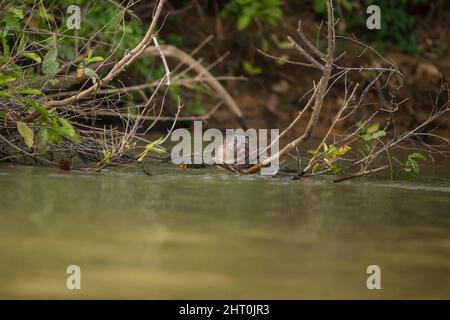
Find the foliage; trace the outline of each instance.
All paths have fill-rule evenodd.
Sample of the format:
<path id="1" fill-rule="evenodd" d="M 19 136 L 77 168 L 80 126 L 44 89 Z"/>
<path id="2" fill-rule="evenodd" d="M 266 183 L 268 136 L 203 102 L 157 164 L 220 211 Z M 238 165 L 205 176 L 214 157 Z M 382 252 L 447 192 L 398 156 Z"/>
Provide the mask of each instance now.
<path id="1" fill-rule="evenodd" d="M 48 151 L 48 143 L 60 144 L 65 137 L 74 143 L 79 143 L 80 138 L 71 123 L 62 117 L 55 111 L 49 111 L 41 104 L 45 99 L 45 94 L 41 90 L 48 83 L 53 84 L 59 81 L 55 77 L 60 68 L 60 61 L 59 48 L 67 43 L 59 39 L 51 32 L 46 33 L 36 32 L 41 25 L 44 30 L 51 30 L 48 24 L 56 21 L 52 11 L 44 6 L 45 1 L 39 4 L 37 9 L 33 5 L 33 1 L 23 1 L 18 5 L 9 5 L 0 17 L 2 53 L 0 57 L 0 97 L 6 102 L 14 103 L 18 110 L 23 109 L 29 112 L 38 112 L 40 116 L 33 123 L 39 130 L 36 138 L 33 130 L 25 122 L 17 121 L 17 130 L 22 137 L 26 146 L 31 149 L 35 147 L 42 152 Z M 92 50 L 87 56 L 90 62 L 99 61 L 100 57 L 92 57 Z M 21 28 L 28 28 L 31 32 L 23 32 Z"/>
<path id="2" fill-rule="evenodd" d="M 221 13 L 221 17 L 237 19 L 237 29 L 240 31 L 245 29 L 254 21 L 259 20 L 275 25 L 282 17 L 283 13 L 280 7 L 282 3 L 278 0 L 233 0 L 227 4 Z"/>
<path id="3" fill-rule="evenodd" d="M 167 151 L 166 149 L 160 146 L 162 143 L 163 139 L 161 138 L 159 138 L 159 139 L 146 145 L 145 149 L 141 154 L 138 159 L 139 162 L 143 161 L 148 154 L 150 152 L 154 152 L 160 154 L 166 153 Z"/>
<path id="4" fill-rule="evenodd" d="M 325 170 L 329 170 L 333 173 L 340 173 L 341 171 L 339 167 L 337 166 L 336 161 L 341 160 L 344 155 L 351 150 L 351 147 L 347 145 L 338 148 L 333 145 L 328 146 L 325 142 L 323 145 L 323 151 L 321 154 L 321 160 L 314 165 L 312 169 L 312 173 L 314 173 Z M 308 153 L 312 156 L 316 156 L 319 152 L 316 150 L 309 150 Z"/>
<path id="5" fill-rule="evenodd" d="M 36 123 L 40 129 L 38 136 L 38 144 L 37 146 L 40 151 L 43 152 L 47 151 L 49 143 L 54 143 L 58 144 L 62 143 L 64 136 L 70 140 L 75 143 L 79 143 L 80 139 L 74 128 L 70 122 L 62 117 L 61 118 L 55 110 L 49 111 L 43 106 L 37 102 L 32 100 L 28 100 L 31 107 L 41 115 L 36 121 Z"/>
<path id="6" fill-rule="evenodd" d="M 363 150 L 360 150 L 360 153 L 364 156 L 365 156 L 371 153 L 374 147 L 374 143 L 379 139 L 383 137 L 387 134 L 385 131 L 380 129 L 380 125 L 377 123 L 370 124 L 364 128 L 362 124 L 359 123 L 358 126 L 362 133 L 359 134 L 359 137 L 363 143 Z"/>
<path id="7" fill-rule="evenodd" d="M 30 129 L 26 123 L 18 121 L 17 124 L 17 128 L 20 135 L 22 136 L 27 147 L 31 149 L 33 147 L 34 143 L 34 134 L 32 130 Z"/>
<path id="8" fill-rule="evenodd" d="M 374 123 L 374 124 L 369 125 L 366 129 L 364 133 L 359 136 L 366 142 L 370 142 L 377 139 L 385 136 L 386 134 L 387 133 L 383 130 L 380 130 L 380 126 L 378 123 Z"/>
<path id="9" fill-rule="evenodd" d="M 353 31 L 356 29 L 363 29 L 362 36 L 365 40 L 378 43 L 382 46 L 386 46 L 398 48 L 402 51 L 416 55 L 420 55 L 420 49 L 417 44 L 416 25 L 416 20 L 409 12 L 414 6 L 426 4 L 427 0 L 399 0 L 395 1 L 389 0 L 364 0 L 360 1 L 352 0 L 335 0 L 336 4 L 340 6 L 345 15 L 345 18 L 348 31 Z M 366 8 L 373 4 L 378 5 L 381 9 L 381 24 L 382 22 L 381 30 L 367 30 L 366 27 Z M 326 5 L 325 0 L 315 0 L 314 5 L 315 12 L 322 15 L 326 15 Z"/>
<path id="10" fill-rule="evenodd" d="M 188 101 L 187 106 L 187 110 L 189 114 L 200 115 L 205 115 L 206 113 L 206 109 L 203 103 L 198 99 L 196 99 Z"/>
<path id="11" fill-rule="evenodd" d="M 422 154 L 417 152 L 410 154 L 405 162 L 400 161 L 400 160 L 395 157 L 391 157 L 400 168 L 400 170 L 398 174 L 398 178 L 406 180 L 409 179 L 413 178 L 420 173 L 420 166 L 419 161 L 425 161 L 426 157 Z"/>
<path id="12" fill-rule="evenodd" d="M 243 65 L 245 71 L 248 75 L 253 76 L 261 74 L 263 72 L 262 68 L 253 66 L 250 62 L 244 60 Z"/>
<path id="13" fill-rule="evenodd" d="M 358 7 L 358 2 L 354 0 L 335 0 L 335 4 L 340 6 L 347 11 L 351 12 L 354 8 Z M 326 0 L 315 0 L 313 6 L 313 8 L 316 13 L 323 14 L 325 15 L 327 12 L 327 7 Z"/>
<path id="14" fill-rule="evenodd" d="M 90 86 L 85 81 L 96 83 L 104 76 L 106 68 L 97 68 L 98 64 L 112 62 L 137 44 L 145 33 L 145 25 L 113 1 L 63 0 L 56 2 L 52 0 L 24 0 L 19 2 L 3 3 L 0 13 L 0 108 L 0 117 L 3 123 L 8 122 L 7 131 L 15 134 L 14 143 L 24 144 L 23 150 L 46 152 L 56 146 L 67 146 L 67 149 L 78 148 L 87 136 L 86 130 L 81 131 L 81 122 L 74 127 L 70 119 L 81 119 L 87 109 L 80 100 L 73 108 L 46 110 L 45 105 L 51 99 L 49 95 L 63 78 L 62 74 L 73 73 L 80 82 L 79 86 L 55 91 L 65 94 L 64 90 Z M 397 44 L 404 51 L 418 53 L 414 32 L 415 19 L 407 13 L 416 5 L 423 4 L 426 0 L 400 0 L 394 3 L 384 0 L 334 0 L 341 10 L 335 10 L 336 14 L 345 14 L 347 29 L 365 28 L 364 37 L 382 44 Z M 362 146 L 361 150 L 347 141 L 320 145 L 319 150 L 309 151 L 312 156 L 312 173 L 327 172 L 339 174 L 348 168 L 342 164 L 353 160 L 344 157 L 353 149 L 365 158 L 377 152 L 388 134 L 376 123 L 359 127 L 358 141 Z M 221 13 L 222 17 L 237 20 L 237 30 L 244 30 L 254 23 L 264 22 L 274 25 L 282 18 L 281 0 L 228 0 Z M 136 64 L 127 65 L 126 76 L 119 79 L 121 86 L 133 86 L 136 78 L 151 82 L 160 79 L 166 74 L 163 64 L 155 65 L 159 58 L 144 57 Z M 183 86 L 197 93 L 186 105 L 187 114 L 206 115 L 206 110 L 199 93 L 206 91 L 202 85 L 194 81 L 185 86 L 175 82 L 170 87 L 168 91 L 170 98 L 177 99 Z M 128 141 L 121 142 L 119 148 L 105 142 L 99 149 L 94 134 L 89 146 L 99 154 L 94 160 L 99 167 L 114 162 L 118 154 L 134 145 Z M 117 109 L 121 116 L 128 113 L 137 117 L 140 113 L 135 99 L 147 100 L 144 92 L 135 91 L 126 94 Z M 399 177 L 409 177 L 418 174 L 420 170 L 419 162 L 425 159 L 420 153 L 413 153 L 403 163 L 394 157 L 395 162 L 400 168 Z M 382 31 L 368 31 L 365 27 L 366 18 L 365 9 L 369 4 L 379 4 L 382 9 Z M 68 30 L 65 23 L 67 6 L 73 4 L 81 6 L 83 28 L 79 30 Z M 160 145 L 165 141 L 161 138 L 152 142 L 147 141 L 137 153 L 139 161 L 143 161 L 149 153 L 163 154 L 167 151 Z M 241 60 L 244 73 L 252 77 L 266 72 L 253 56 Z M 279 50 L 290 48 L 290 44 L 273 34 L 260 40 L 264 51 L 269 51 L 269 43 Z M 172 33 L 166 38 L 172 45 L 185 46 L 185 35 Z M 320 14 L 326 14 L 326 1 L 316 0 L 313 9 Z M 31 122 L 27 122 L 22 119 L 32 112 L 40 115 Z M 189 74 L 179 73 L 176 80 L 188 80 Z M 441 46 L 434 48 L 437 56 L 448 48 Z M 290 57 L 282 55 L 277 63 L 281 64 Z M 119 142 L 112 129 L 108 134 Z M 117 83 L 111 82 L 111 91 Z M 138 130 L 133 127 L 131 136 Z"/>

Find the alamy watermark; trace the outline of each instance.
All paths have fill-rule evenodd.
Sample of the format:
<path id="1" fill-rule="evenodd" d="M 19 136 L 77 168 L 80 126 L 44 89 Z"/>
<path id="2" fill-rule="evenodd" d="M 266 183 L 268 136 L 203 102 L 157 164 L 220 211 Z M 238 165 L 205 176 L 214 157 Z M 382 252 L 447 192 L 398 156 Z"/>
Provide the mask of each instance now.
<path id="1" fill-rule="evenodd" d="M 81 288 L 81 270 L 79 266 L 77 265 L 69 265 L 66 270 L 66 273 L 70 275 L 66 278 L 66 288 L 70 290 L 80 290 Z"/>
<path id="2" fill-rule="evenodd" d="M 67 9 L 67 14 L 69 14 L 69 15 L 66 21 L 66 25 L 69 30 L 73 29 L 77 29 L 77 30 L 81 29 L 81 10 L 79 6 L 77 5 L 69 5 Z"/>
<path id="3" fill-rule="evenodd" d="M 381 28 L 381 8 L 377 5 L 371 5 L 367 8 L 366 13 L 370 15 L 366 21 L 366 25 L 369 30 L 380 30 Z"/>
<path id="4" fill-rule="evenodd" d="M 366 273 L 371 275 L 367 278 L 366 285 L 369 290 L 375 290 L 373 289 L 381 290 L 381 268 L 377 265 L 371 265 L 367 267 L 366 272 Z"/>

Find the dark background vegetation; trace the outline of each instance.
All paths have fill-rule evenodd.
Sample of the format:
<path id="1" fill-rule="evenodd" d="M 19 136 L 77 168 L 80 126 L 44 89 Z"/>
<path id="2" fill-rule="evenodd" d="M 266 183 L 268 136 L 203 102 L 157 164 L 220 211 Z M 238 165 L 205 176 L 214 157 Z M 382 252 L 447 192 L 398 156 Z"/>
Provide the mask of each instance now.
<path id="1" fill-rule="evenodd" d="M 251 127 L 284 127 L 298 110 L 300 99 L 317 79 L 316 71 L 271 60 L 259 53 L 258 49 L 286 59 L 301 60 L 286 42 L 286 35 L 295 36 L 298 20 L 302 19 L 307 34 L 314 40 L 325 14 L 325 2 L 321 0 L 226 0 L 222 1 L 194 0 L 170 0 L 164 11 L 165 20 L 159 34 L 161 42 L 173 45 L 187 52 L 191 51 L 209 36 L 214 36 L 196 55 L 206 66 L 219 60 L 212 69 L 213 75 L 242 76 L 248 77 L 246 81 L 229 80 L 223 83 L 239 104 Z M 403 0 L 336 0 L 337 29 L 340 35 L 358 38 L 376 48 L 382 54 L 397 63 L 405 78 L 403 89 L 398 93 L 401 98 L 406 99 L 402 107 L 405 114 L 403 126 L 410 126 L 425 117 L 431 107 L 431 101 L 442 82 L 448 81 L 450 75 L 449 34 L 449 1 Z M 96 55 L 105 57 L 112 53 L 119 58 L 126 50 L 135 46 L 145 33 L 151 19 L 154 1 L 96 1 L 78 0 L 42 1 L 46 12 L 40 11 L 30 17 L 28 10 L 35 1 L 1 1 L 0 26 L 2 30 L 2 39 L 12 47 L 25 23 L 32 32 L 26 34 L 25 49 L 35 52 L 42 60 L 55 44 L 58 50 L 56 59 L 59 67 L 81 55 L 86 56 L 90 47 Z M 127 85 L 139 84 L 159 79 L 164 73 L 163 67 L 156 58 L 146 57 L 133 64 L 120 78 L 120 83 Z M 181 93 L 185 106 L 182 115 L 203 115 L 214 106 L 200 85 L 186 89 L 174 85 L 170 90 L 172 98 Z M 51 76 L 51 72 L 38 67 L 28 68 L 16 82 L 1 82 L 3 95 L 27 81 L 27 87 L 31 84 L 42 89 L 42 73 Z M 65 30 L 66 9 L 71 3 L 82 7 L 82 19 L 81 30 Z M 382 29 L 370 31 L 365 26 L 367 15 L 365 11 L 369 4 L 378 4 L 382 11 Z M 207 123 L 211 126 L 226 127 L 239 125 L 226 108 L 220 108 Z M 350 52 L 342 60 L 341 64 L 358 66 L 361 62 L 356 59 L 361 49 L 343 41 L 338 43 L 338 50 Z M 341 89 L 338 84 L 332 91 L 324 112 L 329 112 L 331 117 Z M 133 106 L 143 98 L 137 93 L 122 103 L 133 113 Z M 17 64 L 23 67 L 32 64 L 34 57 L 26 56 Z M 165 112 L 172 115 L 176 109 L 175 99 L 171 99 Z M 438 128 L 441 134 L 448 131 L 448 120 Z M 123 16 L 126 24 L 122 25 L 121 9 L 133 3 Z M 378 63 L 375 55 L 364 63 L 374 64 Z M 77 68 L 75 63 L 68 71 Z M 51 85 L 47 85 L 46 90 L 50 92 Z M 8 76 L 3 69 L 2 76 Z M 177 62 L 168 61 L 172 66 Z M 379 99 L 374 92 L 374 99 Z"/>
<path id="2" fill-rule="evenodd" d="M 302 19 L 304 27 L 311 39 L 315 39 L 320 24 L 325 15 L 324 1 L 279 1 L 275 0 L 237 1 L 171 1 L 174 10 L 167 20 L 164 30 L 166 40 L 186 49 L 193 47 L 210 34 L 214 35 L 214 40 L 200 53 L 212 62 L 226 52 L 231 52 L 227 59 L 213 70 L 219 74 L 245 75 L 250 80 L 245 82 L 229 82 L 227 88 L 232 91 L 253 126 L 261 127 L 282 126 L 297 112 L 299 99 L 310 87 L 317 74 L 309 69 L 275 62 L 258 53 L 258 49 L 293 60 L 301 60 L 286 42 L 286 35 L 296 35 L 298 19 Z M 424 117 L 431 107 L 430 103 L 441 83 L 448 81 L 450 75 L 449 38 L 449 26 L 450 7 L 448 1 L 403 0 L 395 1 L 386 0 L 376 1 L 335 0 L 339 34 L 359 39 L 374 47 L 382 54 L 397 63 L 405 78 L 405 83 L 399 95 L 407 100 L 403 106 L 405 114 L 405 126 L 410 126 Z M 366 7 L 371 4 L 380 5 L 382 12 L 382 29 L 370 31 L 366 27 Z M 354 58 L 361 53 L 361 48 L 353 46 L 342 40 L 338 45 L 339 50 L 350 52 L 340 64 L 357 66 L 362 63 Z M 217 119 L 218 125 L 226 126 L 230 120 L 224 114 L 222 119 Z M 328 108 L 331 118 L 333 105 Z M 445 124 L 441 129 L 448 130 Z M 333 104 L 333 98 L 328 103 Z"/>

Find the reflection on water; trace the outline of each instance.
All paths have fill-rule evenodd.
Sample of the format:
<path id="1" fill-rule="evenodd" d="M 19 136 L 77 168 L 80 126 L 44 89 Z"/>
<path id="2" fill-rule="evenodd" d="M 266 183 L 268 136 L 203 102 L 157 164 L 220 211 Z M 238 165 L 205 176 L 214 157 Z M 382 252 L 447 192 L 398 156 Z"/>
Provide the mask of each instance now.
<path id="1" fill-rule="evenodd" d="M 413 182 L 393 182 L 382 179 L 355 180 L 336 185 L 317 181 L 293 181 L 283 178 L 239 177 L 214 169 L 180 171 L 175 167 L 152 165 L 154 175 L 150 177 L 138 171 L 95 174 L 78 172 L 68 173 L 52 169 L 0 166 L 0 271 L 1 277 L 0 298 L 298 298 L 450 298 L 450 180 L 429 178 Z M 68 291 L 65 286 L 67 265 L 80 265 L 82 273 L 82 291 Z M 382 272 L 382 291 L 369 291 L 366 287 L 366 267 L 373 264 L 380 265 Z"/>

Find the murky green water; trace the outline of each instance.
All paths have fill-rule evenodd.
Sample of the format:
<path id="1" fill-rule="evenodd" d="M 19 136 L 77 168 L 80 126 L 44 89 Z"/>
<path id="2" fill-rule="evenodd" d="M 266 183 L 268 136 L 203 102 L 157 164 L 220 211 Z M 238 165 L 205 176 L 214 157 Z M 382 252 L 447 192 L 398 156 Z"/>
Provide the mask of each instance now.
<path id="1" fill-rule="evenodd" d="M 192 170 L 185 171 L 169 166 L 153 165 L 154 176 L 150 177 L 137 170 L 97 174 L 78 172 L 65 172 L 53 169 L 12 166 L 0 166 L 0 298 L 450 298 L 450 179 L 433 172 L 439 178 L 423 178 L 414 182 L 392 182 L 384 179 L 352 180 L 338 185 L 316 181 L 291 181 L 283 178 L 237 177 L 216 169 Z M 66 290 L 66 267 L 73 264 L 80 266 L 82 274 L 82 290 Z M 366 286 L 366 267 L 373 264 L 381 266 L 382 290 L 369 291 Z"/>

